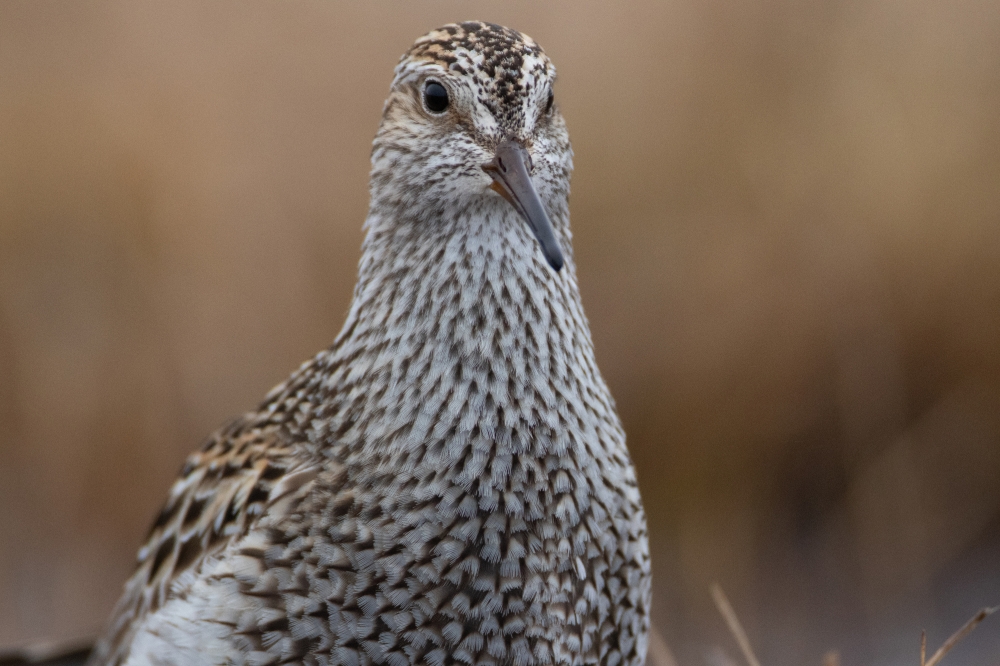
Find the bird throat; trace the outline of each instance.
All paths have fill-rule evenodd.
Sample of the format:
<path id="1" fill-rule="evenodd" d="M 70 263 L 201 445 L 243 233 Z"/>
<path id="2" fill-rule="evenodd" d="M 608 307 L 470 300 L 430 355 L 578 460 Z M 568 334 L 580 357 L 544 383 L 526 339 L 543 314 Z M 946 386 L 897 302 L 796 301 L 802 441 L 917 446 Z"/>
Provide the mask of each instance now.
<path id="1" fill-rule="evenodd" d="M 491 195 L 497 205 L 472 218 L 436 225 L 384 225 L 371 218 L 354 299 L 343 329 L 331 348 L 318 356 L 271 399 L 300 401 L 305 438 L 373 485 L 398 487 L 399 491 L 445 495 L 450 487 L 473 488 L 484 510 L 495 508 L 503 496 L 528 485 L 528 479 L 544 480 L 561 469 L 583 469 L 597 452 L 616 450 L 624 440 L 610 396 L 598 370 L 572 267 L 556 275 L 544 261 L 530 232 L 507 203 Z M 524 515 L 541 515 L 539 505 Z"/>

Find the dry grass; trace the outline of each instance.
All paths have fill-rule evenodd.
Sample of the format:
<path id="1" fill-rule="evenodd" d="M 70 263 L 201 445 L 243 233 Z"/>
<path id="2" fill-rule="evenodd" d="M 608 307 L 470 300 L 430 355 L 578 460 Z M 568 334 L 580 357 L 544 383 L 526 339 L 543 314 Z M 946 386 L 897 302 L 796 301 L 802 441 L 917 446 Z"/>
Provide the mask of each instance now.
<path id="1" fill-rule="evenodd" d="M 718 583 L 713 583 L 710 588 L 713 599 L 719 611 L 725 620 L 730 631 L 735 639 L 749 666 L 760 666 L 760 662 L 754 654 L 747 635 L 729 601 L 721 587 Z"/>
<path id="2" fill-rule="evenodd" d="M 989 608 L 983 608 L 964 625 L 950 636 L 934 654 L 929 660 L 925 660 L 926 654 L 926 631 L 921 631 L 920 662 L 921 666 L 936 666 L 950 650 L 968 635 L 977 626 L 988 616 L 1000 609 L 1000 606 Z"/>
<path id="3" fill-rule="evenodd" d="M 648 645 L 646 662 L 646 666 L 678 666 L 677 660 L 668 644 L 655 626 L 651 626 L 648 641 Z"/>
<path id="4" fill-rule="evenodd" d="M 720 585 L 716 582 L 711 585 L 710 589 L 712 597 L 729 630 L 740 649 L 749 666 L 762 666 L 754 653 L 747 635 L 736 613 Z M 965 638 L 987 617 L 1000 609 L 1000 606 L 982 608 L 960 628 L 952 634 L 930 658 L 926 659 L 926 631 L 921 631 L 920 648 L 920 666 L 937 666 L 954 647 Z M 840 666 L 839 652 L 832 651 L 824 654 L 822 666 Z M 659 666 L 659 662 L 653 662 L 652 666 Z"/>

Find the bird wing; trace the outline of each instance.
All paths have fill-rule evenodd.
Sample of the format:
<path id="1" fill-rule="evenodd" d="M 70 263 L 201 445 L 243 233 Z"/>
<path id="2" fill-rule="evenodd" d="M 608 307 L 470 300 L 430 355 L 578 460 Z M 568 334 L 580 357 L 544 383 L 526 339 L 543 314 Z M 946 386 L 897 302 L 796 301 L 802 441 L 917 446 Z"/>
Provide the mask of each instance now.
<path id="1" fill-rule="evenodd" d="M 99 641 L 89 663 L 114 666 L 127 656 L 131 639 L 142 620 L 175 596 L 178 580 L 187 572 L 194 572 L 212 556 L 218 554 L 229 544 L 245 535 L 260 516 L 287 509 L 291 497 L 298 496 L 320 471 L 319 462 L 304 453 L 302 445 L 279 424 L 257 424 L 252 414 L 238 419 L 209 438 L 201 450 L 189 456 L 138 554 L 137 568 L 126 584 L 124 593 L 114 610 L 104 637 Z"/>

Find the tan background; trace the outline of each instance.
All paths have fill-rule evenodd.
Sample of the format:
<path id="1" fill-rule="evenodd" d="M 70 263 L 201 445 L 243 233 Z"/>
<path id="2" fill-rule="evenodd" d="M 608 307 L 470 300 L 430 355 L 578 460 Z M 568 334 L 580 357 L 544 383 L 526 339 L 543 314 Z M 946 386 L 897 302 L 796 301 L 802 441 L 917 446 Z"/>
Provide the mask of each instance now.
<path id="1" fill-rule="evenodd" d="M 711 606 L 708 584 L 723 583 L 766 664 L 817 664 L 828 649 L 840 649 L 845 664 L 916 664 L 919 630 L 927 626 L 933 646 L 982 605 L 1000 603 L 1000 17 L 995 0 L 516 2 L 65 2 L 2 0 L 0 12 L 0 645 L 94 633 L 114 602 L 140 539 L 183 458 L 214 427 L 255 403 L 296 365 L 333 339 L 346 312 L 367 204 L 368 149 L 396 59 L 420 33 L 449 21 L 484 17 L 525 31 L 540 41 L 561 71 L 557 93 L 577 151 L 572 206 L 580 280 L 601 363 L 626 423 L 651 523 L 656 581 L 655 621 L 684 664 L 724 665 L 736 650 Z M 1000 651 L 1000 624 L 993 617 L 954 653 L 953 663 L 985 664 Z"/>

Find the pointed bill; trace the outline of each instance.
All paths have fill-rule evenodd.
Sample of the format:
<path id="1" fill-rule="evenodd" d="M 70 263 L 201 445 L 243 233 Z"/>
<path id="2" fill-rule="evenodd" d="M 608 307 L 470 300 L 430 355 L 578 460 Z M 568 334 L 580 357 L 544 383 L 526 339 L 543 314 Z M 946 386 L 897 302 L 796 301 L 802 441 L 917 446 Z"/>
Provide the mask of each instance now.
<path id="1" fill-rule="evenodd" d="M 494 159 L 483 165 L 483 169 L 493 178 L 492 188 L 509 201 L 528 224 L 534 234 L 549 265 L 558 272 L 564 264 L 563 254 L 554 234 L 552 224 L 533 185 L 527 167 L 529 157 L 527 151 L 519 141 L 506 138 L 497 146 Z"/>

